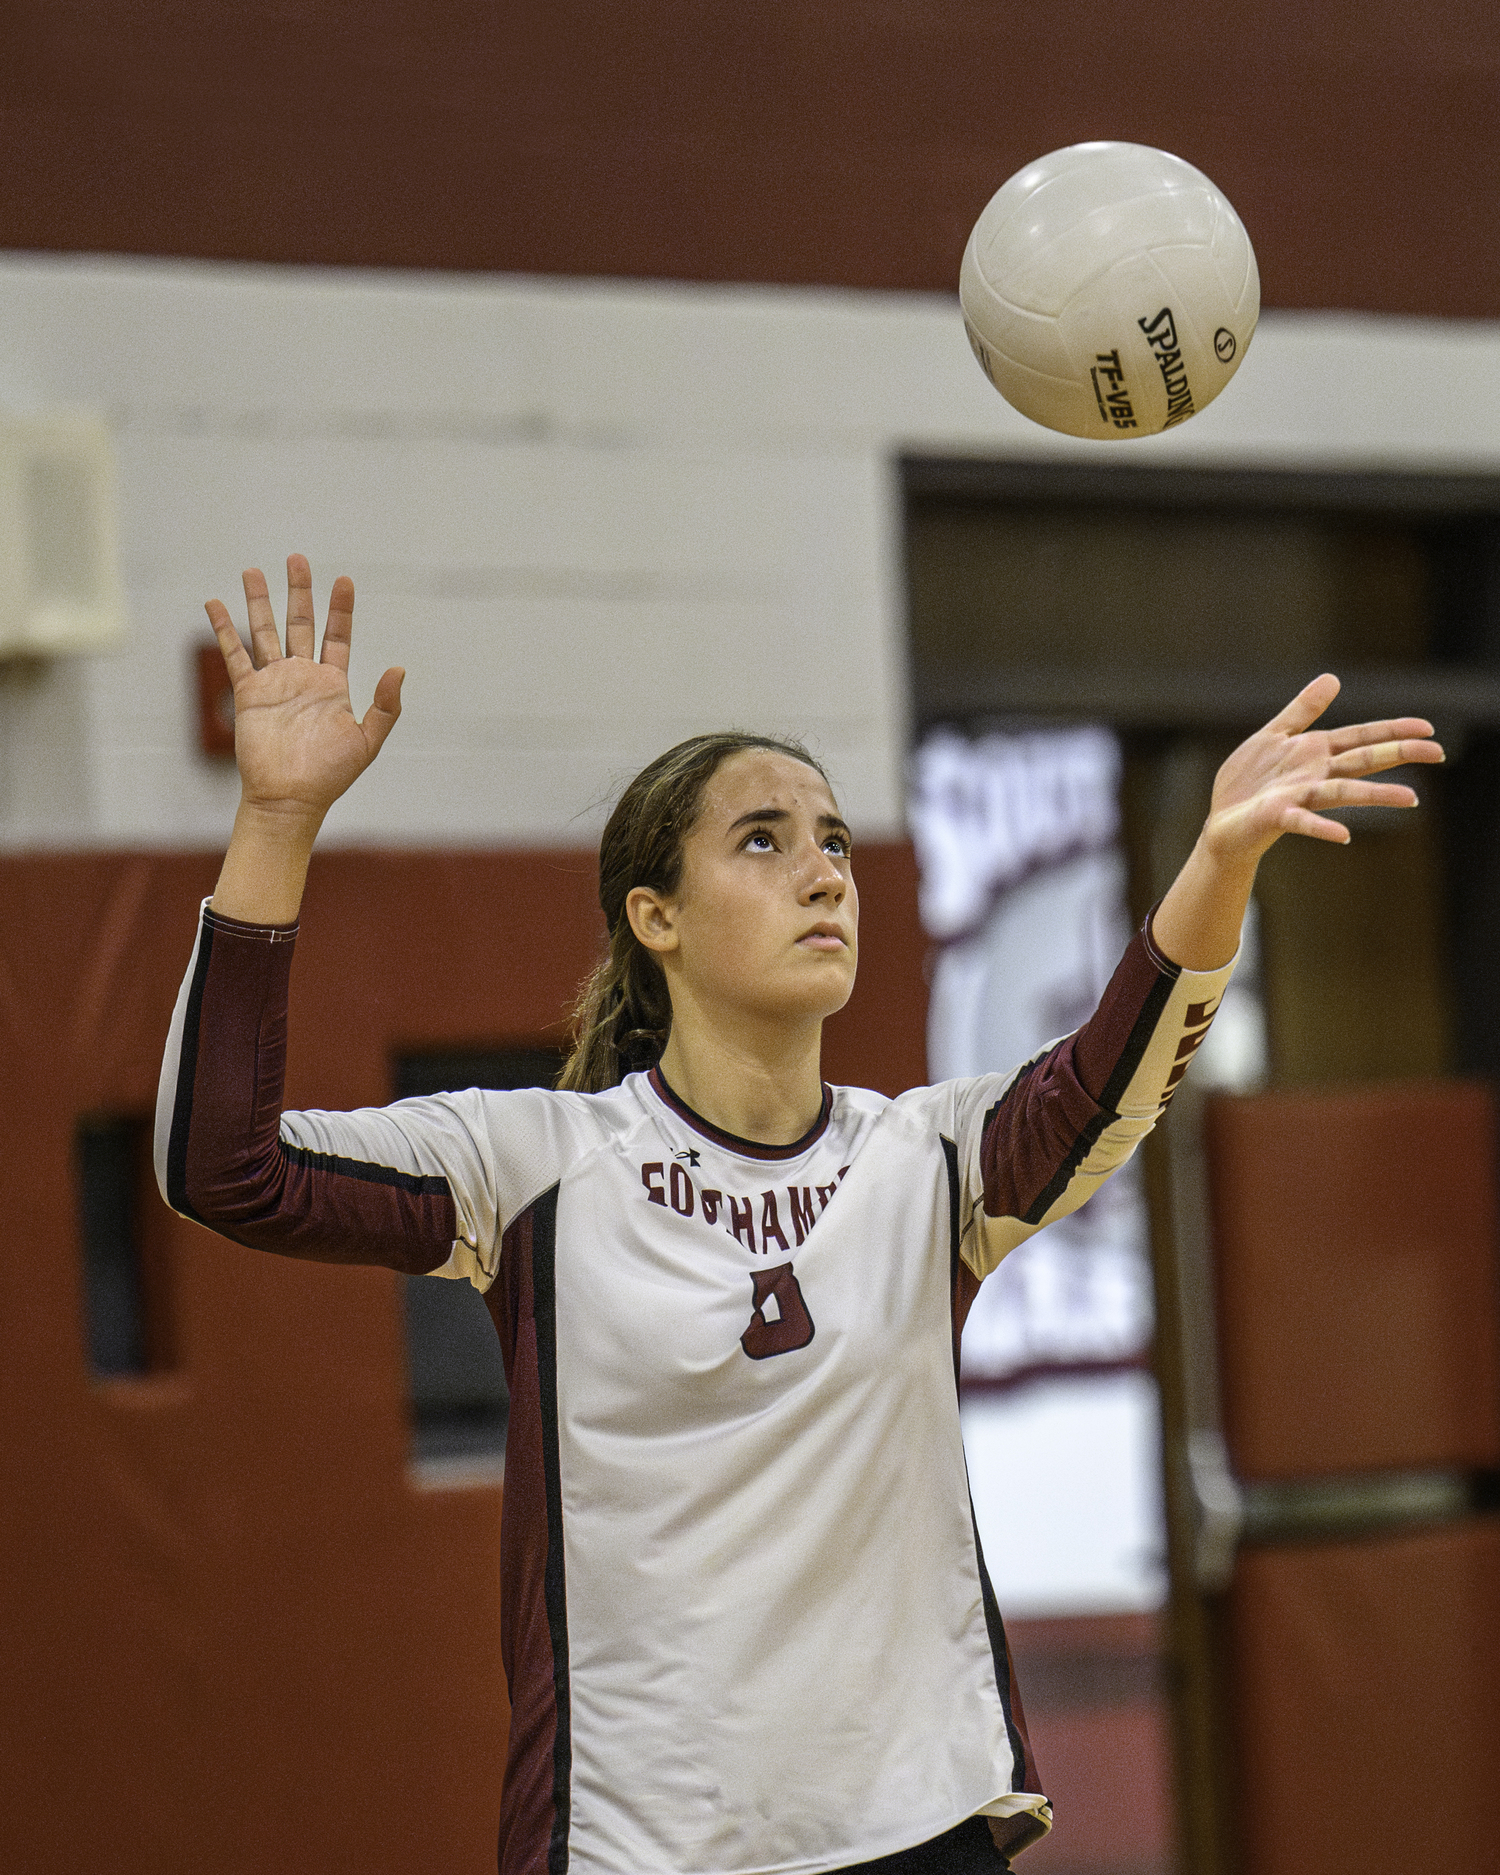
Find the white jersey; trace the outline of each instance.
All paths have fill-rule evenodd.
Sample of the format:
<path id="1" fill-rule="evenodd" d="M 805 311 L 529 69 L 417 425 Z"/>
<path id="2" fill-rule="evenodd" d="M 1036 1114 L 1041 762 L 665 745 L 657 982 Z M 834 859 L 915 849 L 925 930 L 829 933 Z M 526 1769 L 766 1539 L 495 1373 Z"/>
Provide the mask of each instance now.
<path id="1" fill-rule="evenodd" d="M 1177 972 L 1136 939 L 1092 1024 L 1021 1071 L 917 1089 L 894 1100 L 853 1088 L 828 1089 L 819 1123 L 796 1145 L 774 1148 L 726 1136 L 686 1108 L 655 1070 L 602 1094 L 475 1090 L 351 1113 L 283 1113 L 268 1099 L 265 1013 L 291 944 L 209 916 L 183 993 L 165 1068 L 157 1144 L 168 1201 L 247 1243 L 465 1277 L 487 1294 L 511 1384 L 501 1581 L 464 1585 L 479 1600 L 501 1595 L 513 1722 L 501 1826 L 501 1870 L 611 1875 L 816 1875 L 924 1842 L 978 1812 L 1008 1820 L 1017 1846 L 1050 1818 L 1035 1772 L 969 1500 L 956 1390 L 956 1336 L 978 1280 L 1032 1230 L 1083 1201 L 1149 1130 L 1198 1043 L 1229 974 Z M 260 1128 L 264 1169 L 246 1171 L 243 1144 L 215 1196 L 216 1133 Z M 244 1094 L 229 1095 L 211 1046 L 245 1051 Z"/>

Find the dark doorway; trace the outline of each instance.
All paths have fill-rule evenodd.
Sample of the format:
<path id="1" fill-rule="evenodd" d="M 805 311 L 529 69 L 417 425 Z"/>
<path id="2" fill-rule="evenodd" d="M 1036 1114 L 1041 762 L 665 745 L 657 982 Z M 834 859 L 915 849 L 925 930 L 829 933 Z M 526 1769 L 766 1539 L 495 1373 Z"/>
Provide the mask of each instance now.
<path id="1" fill-rule="evenodd" d="M 421 1466 L 435 1472 L 447 1467 L 498 1465 L 503 1461 L 508 1413 L 508 1396 L 499 1345 L 492 1322 L 480 1294 L 467 1282 L 418 1277 L 404 1279 L 409 1383 L 414 1455 Z M 520 1044 L 402 1054 L 394 1063 L 397 1099 L 473 1088 L 508 1089 L 554 1085 L 564 1059 L 560 1049 L 538 1044 Z"/>

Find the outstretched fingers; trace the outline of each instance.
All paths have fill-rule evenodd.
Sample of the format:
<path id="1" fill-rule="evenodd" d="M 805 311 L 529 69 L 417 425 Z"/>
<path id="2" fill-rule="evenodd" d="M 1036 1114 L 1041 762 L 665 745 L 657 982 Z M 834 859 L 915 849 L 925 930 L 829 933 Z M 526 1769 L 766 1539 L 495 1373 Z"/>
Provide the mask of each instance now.
<path id="1" fill-rule="evenodd" d="M 315 656 L 316 626 L 310 567 L 305 555 L 293 554 L 287 559 L 287 603 L 285 628 L 286 656 L 311 659 Z"/>
<path id="2" fill-rule="evenodd" d="M 1359 747 L 1390 742 L 1421 741 L 1433 738 L 1434 726 L 1424 718 L 1408 717 L 1352 725 L 1329 732 L 1329 747 L 1332 754 L 1339 755 Z"/>
<path id="3" fill-rule="evenodd" d="M 330 596 L 320 661 L 337 668 L 347 674 L 349 668 L 354 604 L 354 588 L 352 579 L 341 575 L 334 583 Z"/>
<path id="4" fill-rule="evenodd" d="M 1280 831 L 1297 833 L 1345 845 L 1351 838 L 1349 827 L 1323 817 L 1327 812 L 1334 809 L 1373 807 L 1408 809 L 1417 806 L 1418 798 L 1414 790 L 1404 784 L 1372 782 L 1349 778 L 1330 778 L 1300 790 L 1284 801 L 1277 816 Z"/>
<path id="5" fill-rule="evenodd" d="M 1429 765 L 1444 762 L 1445 754 L 1441 744 L 1426 735 L 1368 742 L 1333 755 L 1327 765 L 1330 776 L 1349 777 L 1365 775 L 1408 764 Z"/>
<path id="6" fill-rule="evenodd" d="M 373 701 L 362 720 L 361 727 L 368 749 L 368 760 L 374 759 L 401 712 L 400 693 L 406 671 L 400 667 L 391 667 L 385 671 L 376 686 Z"/>
<path id="7" fill-rule="evenodd" d="M 1307 684 L 1266 726 L 1265 732 L 1293 736 L 1306 731 L 1329 707 L 1337 696 L 1341 687 L 1339 679 L 1331 673 L 1324 673 Z"/>
<path id="8" fill-rule="evenodd" d="M 1355 779 L 1332 778 L 1325 781 L 1302 796 L 1301 805 L 1318 808 L 1374 806 L 1409 808 L 1417 805 L 1418 798 L 1414 790 L 1404 784 L 1371 782 Z"/>
<path id="9" fill-rule="evenodd" d="M 1341 823 L 1324 818 L 1307 807 L 1291 804 L 1284 808 L 1279 820 L 1279 830 L 1338 844 L 1348 844 L 1352 837 L 1348 828 Z"/>
<path id="10" fill-rule="evenodd" d="M 259 568 L 249 568 L 243 573 L 242 580 L 247 606 L 255 666 L 261 669 L 282 657 L 281 644 L 264 574 Z"/>
<path id="11" fill-rule="evenodd" d="M 1352 777 L 1325 776 L 1270 788 L 1245 809 L 1247 828 L 1259 828 L 1273 840 L 1287 832 L 1345 845 L 1351 837 L 1349 828 L 1341 822 L 1325 818 L 1330 811 L 1365 808 L 1410 809 L 1419 804 L 1415 791 L 1405 784 L 1376 782 Z"/>
<path id="12" fill-rule="evenodd" d="M 213 599 L 206 602 L 205 609 L 219 646 L 231 684 L 235 687 L 254 670 L 254 664 L 227 609 L 221 601 Z"/>
<path id="13" fill-rule="evenodd" d="M 1407 764 L 1438 764 L 1446 758 L 1426 718 L 1404 717 L 1328 730 L 1312 729 L 1340 692 L 1339 679 L 1326 672 L 1307 684 L 1266 727 L 1247 740 L 1219 771 L 1208 829 L 1212 846 L 1221 853 L 1257 858 L 1283 834 L 1292 833 L 1344 845 L 1351 837 L 1349 827 L 1326 816 L 1335 809 L 1367 807 L 1409 808 L 1418 804 L 1414 791 L 1401 784 L 1372 782 L 1364 778 Z"/>

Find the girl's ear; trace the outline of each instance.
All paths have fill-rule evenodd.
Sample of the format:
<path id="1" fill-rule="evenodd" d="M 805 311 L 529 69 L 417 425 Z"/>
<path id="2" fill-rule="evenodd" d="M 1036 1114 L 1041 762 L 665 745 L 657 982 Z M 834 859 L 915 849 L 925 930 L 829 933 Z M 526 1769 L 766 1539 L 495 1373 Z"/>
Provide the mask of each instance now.
<path id="1" fill-rule="evenodd" d="M 675 916 L 675 905 L 650 888 L 635 887 L 626 895 L 625 912 L 633 933 L 643 947 L 659 955 L 673 951 L 678 947 L 679 939 Z"/>

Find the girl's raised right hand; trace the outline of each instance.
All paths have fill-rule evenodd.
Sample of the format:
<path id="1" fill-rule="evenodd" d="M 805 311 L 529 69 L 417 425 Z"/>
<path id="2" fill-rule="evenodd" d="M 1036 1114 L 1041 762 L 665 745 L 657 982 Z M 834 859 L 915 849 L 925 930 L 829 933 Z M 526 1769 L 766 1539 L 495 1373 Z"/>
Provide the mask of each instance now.
<path id="1" fill-rule="evenodd" d="M 287 561 L 288 592 L 284 654 L 263 573 L 251 568 L 243 574 L 253 656 L 246 649 L 225 605 L 214 599 L 205 605 L 234 690 L 235 749 L 242 787 L 242 806 L 258 815 L 284 815 L 316 828 L 329 808 L 374 759 L 400 712 L 400 691 L 405 672 L 396 666 L 385 671 L 376 686 L 374 700 L 361 721 L 353 715 L 348 684 L 354 591 L 351 579 L 340 576 L 332 588 L 320 656 L 315 662 L 316 626 L 309 562 L 298 553 Z"/>

